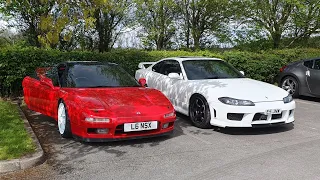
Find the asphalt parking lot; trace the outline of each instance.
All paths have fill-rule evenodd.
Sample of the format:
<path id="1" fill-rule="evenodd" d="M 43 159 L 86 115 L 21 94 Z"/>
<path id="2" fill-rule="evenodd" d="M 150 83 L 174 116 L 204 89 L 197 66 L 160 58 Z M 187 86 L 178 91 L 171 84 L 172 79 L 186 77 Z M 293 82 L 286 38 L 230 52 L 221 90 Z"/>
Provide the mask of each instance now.
<path id="1" fill-rule="evenodd" d="M 223 179 L 319 179 L 320 167 L 320 99 L 304 98 L 296 100 L 297 106 L 295 114 L 296 119 L 294 125 L 254 129 L 243 128 L 229 129 L 199 129 L 191 125 L 187 117 L 179 114 L 175 127 L 175 131 L 172 137 L 164 137 L 140 140 L 106 143 L 83 143 L 68 139 L 64 139 L 60 137 L 54 120 L 36 113 L 28 111 L 30 121 L 47 155 L 47 162 L 35 168 L 24 171 L 2 175 L 0 179 L 114 179 L 118 180 L 125 179 Z"/>

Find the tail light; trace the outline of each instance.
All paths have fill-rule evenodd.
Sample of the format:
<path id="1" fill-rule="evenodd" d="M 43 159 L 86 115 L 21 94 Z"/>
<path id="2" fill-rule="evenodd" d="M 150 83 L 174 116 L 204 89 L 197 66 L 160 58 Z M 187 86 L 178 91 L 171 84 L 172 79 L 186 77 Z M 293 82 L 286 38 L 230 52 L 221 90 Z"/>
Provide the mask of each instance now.
<path id="1" fill-rule="evenodd" d="M 280 72 L 283 72 L 287 66 L 284 66 L 280 68 Z"/>

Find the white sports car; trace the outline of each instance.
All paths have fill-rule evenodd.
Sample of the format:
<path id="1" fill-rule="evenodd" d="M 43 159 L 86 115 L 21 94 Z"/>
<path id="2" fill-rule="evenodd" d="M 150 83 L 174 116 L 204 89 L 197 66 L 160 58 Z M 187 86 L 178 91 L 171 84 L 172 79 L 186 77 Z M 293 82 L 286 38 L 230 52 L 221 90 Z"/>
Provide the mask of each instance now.
<path id="1" fill-rule="evenodd" d="M 190 117 L 194 125 L 201 128 L 208 128 L 212 125 L 222 127 L 251 127 L 265 125 L 271 125 L 292 123 L 294 120 L 294 115 L 295 103 L 290 95 L 284 90 L 274 85 L 251 79 L 245 77 L 243 72 L 237 70 L 223 60 L 215 58 L 193 57 L 177 57 L 163 59 L 157 62 L 146 62 L 138 64 L 140 69 L 136 71 L 135 78 L 138 80 L 145 77 L 148 86 L 159 90 L 168 97 L 177 111 Z"/>

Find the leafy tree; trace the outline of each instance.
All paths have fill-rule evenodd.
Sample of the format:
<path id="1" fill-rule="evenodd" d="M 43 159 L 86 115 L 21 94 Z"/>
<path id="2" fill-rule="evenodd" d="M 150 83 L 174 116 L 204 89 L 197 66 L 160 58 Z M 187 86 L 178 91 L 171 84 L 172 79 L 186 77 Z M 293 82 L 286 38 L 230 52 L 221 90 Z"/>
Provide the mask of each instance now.
<path id="1" fill-rule="evenodd" d="M 135 0 L 136 4 L 136 18 L 138 23 L 142 26 L 146 36 L 144 40 L 144 44 L 148 46 L 154 46 L 155 44 L 157 50 L 161 50 L 167 48 L 170 44 L 171 39 L 175 34 L 176 29 L 174 22 L 177 15 L 177 8 L 176 3 L 172 0 Z"/>
<path id="2" fill-rule="evenodd" d="M 189 47 L 190 41 L 189 43 L 190 35 L 192 35 L 194 45 L 195 49 L 200 49 L 201 40 L 205 35 L 206 31 L 209 34 L 215 34 L 221 31 L 226 26 L 224 26 L 229 20 L 231 16 L 231 12 L 232 7 L 230 5 L 229 1 L 225 0 L 180 0 L 180 5 L 183 16 L 185 27 L 185 32 L 187 47 Z"/>
<path id="3" fill-rule="evenodd" d="M 293 21 L 290 31 L 289 37 L 293 38 L 288 47 L 296 42 L 302 41 L 303 43 L 307 43 L 312 34 L 316 34 L 320 32 L 320 1 L 318 0 L 300 0 L 296 5 L 293 11 L 292 19 Z"/>
<path id="4" fill-rule="evenodd" d="M 282 37 L 284 33 L 288 28 L 290 24 L 290 20 L 292 16 L 293 11 L 298 1 L 292 0 L 242 0 L 242 6 L 240 6 L 241 12 L 244 22 L 253 24 L 258 28 L 256 29 L 262 28 L 267 31 L 269 38 L 272 39 L 274 48 L 279 48 Z"/>
<path id="5" fill-rule="evenodd" d="M 129 11 L 131 3 L 131 0 L 88 0 L 88 8 L 91 8 L 91 11 L 88 11 L 89 15 L 90 13 L 94 19 L 94 28 L 97 33 L 98 37 L 98 48 L 99 52 L 103 52 L 111 50 L 121 31 L 129 23 L 129 19 L 127 14 L 131 13 Z"/>
<path id="6" fill-rule="evenodd" d="M 55 4 L 55 0 L 48 0 L 44 1 L 40 0 L 8 0 L 6 1 L 2 1 L 1 6 L 1 10 L 4 14 L 12 16 L 16 18 L 19 23 L 18 26 L 22 27 L 27 38 L 27 40 L 30 45 L 40 47 L 41 45 L 37 37 L 41 34 L 40 23 L 41 16 L 45 16 L 49 14 L 50 11 Z"/>

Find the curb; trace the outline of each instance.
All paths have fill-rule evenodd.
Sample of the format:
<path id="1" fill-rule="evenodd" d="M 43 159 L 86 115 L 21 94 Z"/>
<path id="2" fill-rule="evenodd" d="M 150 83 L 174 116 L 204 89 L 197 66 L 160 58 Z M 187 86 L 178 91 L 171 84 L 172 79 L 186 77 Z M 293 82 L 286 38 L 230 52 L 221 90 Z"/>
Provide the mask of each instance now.
<path id="1" fill-rule="evenodd" d="M 12 103 L 16 105 L 17 105 L 20 116 L 24 122 L 25 128 L 26 130 L 30 135 L 36 147 L 36 152 L 32 153 L 33 154 L 28 154 L 18 159 L 6 160 L 1 160 L 0 163 L 0 173 L 4 173 L 13 171 L 22 170 L 36 166 L 42 164 L 45 160 L 44 152 L 40 144 L 38 139 L 35 134 L 25 115 L 20 106 L 20 102 L 16 103 Z"/>

